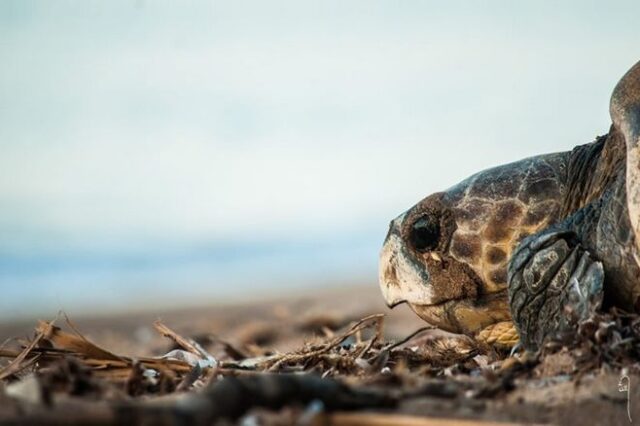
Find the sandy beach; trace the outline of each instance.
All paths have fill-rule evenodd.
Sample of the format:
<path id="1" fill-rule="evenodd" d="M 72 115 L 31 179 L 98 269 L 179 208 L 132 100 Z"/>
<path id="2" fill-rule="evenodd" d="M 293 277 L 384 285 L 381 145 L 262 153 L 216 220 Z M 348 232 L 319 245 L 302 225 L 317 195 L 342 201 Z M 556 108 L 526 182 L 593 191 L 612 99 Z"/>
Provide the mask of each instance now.
<path id="1" fill-rule="evenodd" d="M 293 350 L 322 334 L 323 329 L 341 329 L 351 322 L 372 313 L 386 313 L 384 336 L 386 340 L 398 340 L 424 325 L 406 306 L 390 310 L 385 307 L 375 285 L 363 285 L 303 294 L 297 294 L 243 304 L 203 306 L 155 312 L 150 310 L 93 317 L 71 318 L 73 325 L 93 342 L 116 353 L 132 356 L 157 356 L 171 349 L 166 340 L 153 331 L 152 322 L 158 319 L 183 335 L 203 339 L 208 335 L 215 335 L 235 345 L 257 345 L 283 352 Z M 404 402 L 391 412 L 433 418 L 456 419 L 470 419 L 483 422 L 515 422 L 593 424 L 624 424 L 627 420 L 625 394 L 618 391 L 619 372 L 594 371 L 580 378 L 563 370 L 563 359 L 561 354 L 544 365 L 529 379 L 516 381 L 513 389 L 484 398 L 417 396 Z M 31 336 L 34 322 L 24 321 L 16 324 L 6 323 L 0 327 L 0 339 Z M 3 419 L 15 419 L 21 409 L 19 404 L 5 396 L 2 412 Z M 640 417 L 640 408 L 633 403 L 640 399 L 640 386 L 633 386 L 640 377 L 632 375 L 630 392 L 632 416 Z M 64 324 L 66 318 L 58 317 L 57 324 Z M 434 330 L 433 335 L 443 334 Z M 424 420 L 425 425 L 434 424 Z"/>

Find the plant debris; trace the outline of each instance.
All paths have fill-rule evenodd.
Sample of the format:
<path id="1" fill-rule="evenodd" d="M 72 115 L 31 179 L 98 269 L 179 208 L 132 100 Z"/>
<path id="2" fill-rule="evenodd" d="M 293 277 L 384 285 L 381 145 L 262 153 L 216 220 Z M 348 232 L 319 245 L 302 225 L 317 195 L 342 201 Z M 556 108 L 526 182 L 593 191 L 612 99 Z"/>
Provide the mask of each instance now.
<path id="1" fill-rule="evenodd" d="M 19 403 L 21 416 L 33 423 L 56 424 L 62 419 L 65 424 L 140 424 L 210 424 L 222 421 L 236 421 L 262 413 L 263 424 L 274 409 L 302 424 L 359 424 L 373 414 L 368 411 L 361 415 L 331 414 L 336 411 L 393 408 L 430 398 L 468 406 L 470 411 L 485 410 L 485 401 L 505 396 L 520 386 L 530 386 L 533 382 L 561 376 L 581 378 L 604 368 L 637 372 L 640 353 L 640 317 L 614 310 L 583 321 L 576 335 L 559 337 L 549 342 L 536 354 L 524 353 L 510 358 L 465 337 L 440 333 L 432 327 L 423 327 L 396 341 L 384 341 L 384 314 L 369 315 L 338 330 L 339 319 L 313 318 L 309 325 L 294 324 L 295 329 L 315 332 L 315 336 L 295 349 L 281 352 L 272 347 L 257 345 L 258 339 L 227 339 L 212 333 L 184 336 L 158 320 L 153 324 L 156 331 L 169 340 L 166 351 L 152 358 L 120 355 L 91 342 L 67 318 L 65 330 L 51 321 L 40 321 L 35 328 L 34 338 L 0 349 L 0 358 L 7 359 L 0 371 L 5 396 Z M 413 424 L 408 416 L 389 416 L 387 424 Z"/>

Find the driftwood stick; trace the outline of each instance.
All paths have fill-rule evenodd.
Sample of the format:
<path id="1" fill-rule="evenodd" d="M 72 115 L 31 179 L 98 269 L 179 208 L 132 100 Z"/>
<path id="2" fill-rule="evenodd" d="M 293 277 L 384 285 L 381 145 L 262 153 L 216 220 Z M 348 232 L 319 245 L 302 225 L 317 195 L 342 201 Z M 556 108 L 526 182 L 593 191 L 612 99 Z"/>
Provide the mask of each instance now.
<path id="1" fill-rule="evenodd" d="M 20 371 L 27 365 L 31 365 L 30 361 L 24 362 L 26 358 L 30 355 L 32 351 L 44 337 L 44 332 L 39 332 L 29 345 L 24 348 L 7 366 L 0 370 L 0 380 L 3 380 Z M 52 324 L 53 322 L 49 323 Z"/>
<path id="2" fill-rule="evenodd" d="M 472 426 L 476 425 L 483 426 L 511 426 L 515 423 L 469 420 L 465 420 L 457 418 L 435 418 L 393 414 L 367 413 L 336 413 L 329 416 L 326 420 L 326 424 L 334 426 Z"/>
<path id="3" fill-rule="evenodd" d="M 408 342 L 418 335 L 425 331 L 438 329 L 434 326 L 425 326 L 418 329 L 409 335 L 399 341 L 388 345 L 383 348 L 382 351 L 390 351 Z"/>
<path id="4" fill-rule="evenodd" d="M 150 402 L 118 407 L 119 421 L 137 424 L 142 421 L 152 424 L 197 424 L 210 424 L 220 419 L 237 419 L 251 409 L 258 407 L 273 409 L 278 409 L 291 403 L 303 405 L 315 400 L 321 401 L 327 411 L 393 407 L 397 401 L 387 394 L 349 387 L 335 380 L 311 375 L 281 374 L 266 374 L 253 376 L 235 377 L 227 377 L 211 385 L 202 392 L 186 394 L 172 401 Z"/>
<path id="5" fill-rule="evenodd" d="M 154 326 L 159 333 L 172 340 L 182 348 L 200 357 L 201 359 L 210 361 L 214 364 L 216 362 L 213 356 L 206 351 L 203 347 L 192 339 L 183 337 L 164 324 L 160 320 L 154 321 Z"/>

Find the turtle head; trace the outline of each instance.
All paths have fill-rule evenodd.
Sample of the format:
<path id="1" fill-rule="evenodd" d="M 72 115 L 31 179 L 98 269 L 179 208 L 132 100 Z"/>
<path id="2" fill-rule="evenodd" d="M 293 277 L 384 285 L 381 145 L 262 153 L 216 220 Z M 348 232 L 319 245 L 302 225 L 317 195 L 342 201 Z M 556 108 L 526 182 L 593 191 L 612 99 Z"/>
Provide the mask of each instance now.
<path id="1" fill-rule="evenodd" d="M 384 298 L 389 308 L 406 302 L 423 320 L 448 331 L 473 335 L 494 323 L 510 320 L 507 290 L 507 267 L 510 254 L 521 239 L 548 224 L 558 212 L 562 184 L 557 177 L 563 167 L 560 153 L 521 161 L 481 172 L 444 192 L 433 193 L 390 222 L 388 233 L 381 252 L 379 270 L 379 281 Z"/>

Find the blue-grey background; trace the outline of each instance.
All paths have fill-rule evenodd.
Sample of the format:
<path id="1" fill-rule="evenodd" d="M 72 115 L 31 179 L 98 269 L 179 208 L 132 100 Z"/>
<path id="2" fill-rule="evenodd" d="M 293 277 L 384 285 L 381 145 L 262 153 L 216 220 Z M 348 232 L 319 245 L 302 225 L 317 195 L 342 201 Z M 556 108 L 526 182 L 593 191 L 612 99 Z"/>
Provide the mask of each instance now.
<path id="1" fill-rule="evenodd" d="M 190 305 L 256 298 L 296 291 L 310 292 L 329 286 L 370 283 L 375 292 L 377 254 L 389 220 L 429 193 L 444 188 L 479 169 L 544 152 L 566 150 L 608 131 L 608 97 L 615 82 L 640 56 L 640 2 L 550 1 L 546 2 L 468 1 L 232 1 L 219 2 L 127 1 L 0 1 L 0 317 L 47 315 L 62 309 L 72 313 Z"/>

